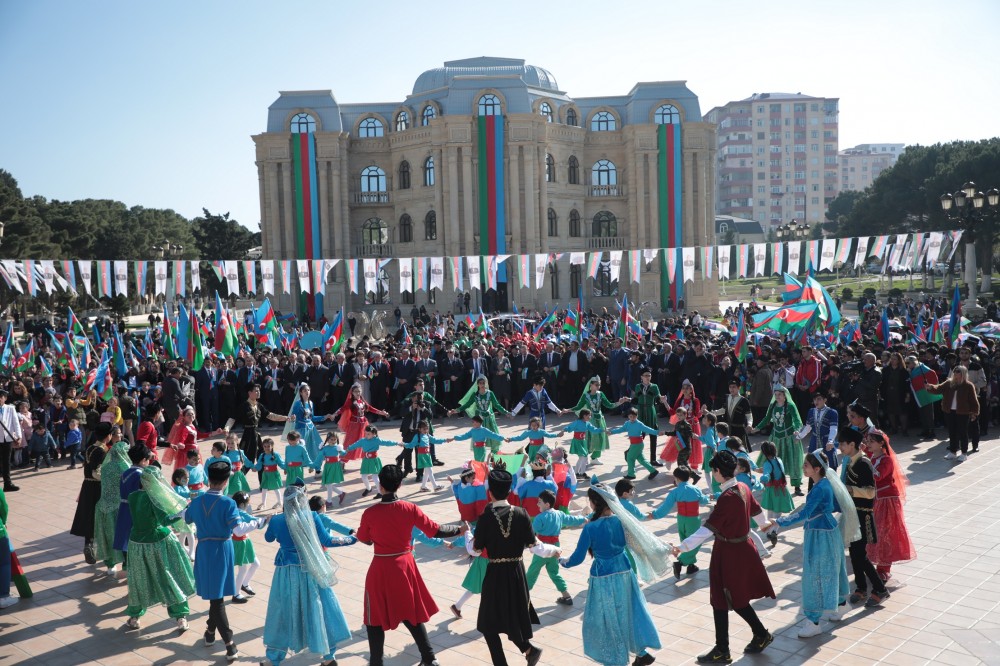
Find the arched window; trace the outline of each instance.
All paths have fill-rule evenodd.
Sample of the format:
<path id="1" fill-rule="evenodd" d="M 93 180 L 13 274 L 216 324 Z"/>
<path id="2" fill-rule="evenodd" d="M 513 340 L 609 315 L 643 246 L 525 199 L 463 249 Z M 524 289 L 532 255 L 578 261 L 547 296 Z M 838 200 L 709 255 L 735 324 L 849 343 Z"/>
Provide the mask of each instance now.
<path id="1" fill-rule="evenodd" d="M 377 269 L 376 292 L 367 292 L 365 295 L 365 303 L 370 305 L 375 303 L 380 305 L 390 303 L 390 288 L 388 272 L 381 264 Z"/>
<path id="2" fill-rule="evenodd" d="M 410 189 L 411 185 L 410 176 L 410 164 L 405 160 L 400 163 L 398 170 L 398 175 L 399 189 Z"/>
<path id="3" fill-rule="evenodd" d="M 435 182 L 434 163 L 434 159 L 432 155 L 425 160 L 423 168 L 424 172 L 424 186 L 431 187 L 429 186 L 434 186 Z"/>
<path id="4" fill-rule="evenodd" d="M 395 124 L 395 128 L 397 132 L 405 131 L 405 130 L 409 129 L 410 121 L 408 112 L 404 110 L 399 112 L 396 117 Z"/>
<path id="5" fill-rule="evenodd" d="M 554 209 L 550 207 L 547 214 L 548 224 L 548 237 L 554 237 L 558 236 L 558 218 Z"/>
<path id="6" fill-rule="evenodd" d="M 546 102 L 542 102 L 539 107 L 539 114 L 547 118 L 547 122 L 553 122 L 553 112 L 551 106 Z"/>
<path id="7" fill-rule="evenodd" d="M 578 126 L 578 119 L 576 109 L 571 108 L 566 111 L 566 124 L 572 126 Z"/>
<path id="8" fill-rule="evenodd" d="M 315 132 L 316 126 L 316 121 L 310 114 L 304 113 L 300 113 L 293 116 L 290 125 L 290 130 L 292 134 L 311 133 Z"/>
<path id="9" fill-rule="evenodd" d="M 580 215 L 576 209 L 572 209 L 569 215 L 569 235 L 572 237 L 581 237 L 581 232 Z"/>
<path id="10" fill-rule="evenodd" d="M 388 243 L 389 234 L 386 223 L 381 218 L 370 218 L 363 223 L 362 230 L 362 243 L 365 245 L 383 245 Z"/>
<path id="11" fill-rule="evenodd" d="M 555 163 L 554 159 L 551 154 L 546 154 L 545 161 L 545 178 L 546 182 L 556 182 L 555 169 Z"/>
<path id="12" fill-rule="evenodd" d="M 607 297 L 616 295 L 618 282 L 611 280 L 610 261 L 601 261 L 598 268 L 594 285 L 594 295 L 598 297 Z"/>
<path id="13" fill-rule="evenodd" d="M 574 185 L 579 184 L 579 162 L 575 156 L 571 156 L 569 159 L 568 168 L 568 183 Z"/>
<path id="14" fill-rule="evenodd" d="M 591 124 L 591 131 L 616 131 L 616 118 L 609 111 L 601 111 L 593 116 Z"/>
<path id="15" fill-rule="evenodd" d="M 404 243 L 412 242 L 412 219 L 408 214 L 404 214 L 400 217 L 399 224 L 399 242 Z"/>
<path id="16" fill-rule="evenodd" d="M 613 162 L 603 159 L 596 162 L 592 168 L 592 186 L 617 186 L 617 169 Z"/>
<path id="17" fill-rule="evenodd" d="M 424 223 L 425 225 L 425 240 L 437 240 L 436 219 L 436 213 L 432 210 L 427 213 Z"/>
<path id="18" fill-rule="evenodd" d="M 372 165 L 364 169 L 361 174 L 361 192 L 366 193 L 385 192 L 387 189 L 385 172 L 379 167 Z"/>
<path id="19" fill-rule="evenodd" d="M 381 121 L 376 118 L 369 117 L 362 120 L 359 126 L 359 134 L 360 138 L 374 138 L 384 136 L 384 127 Z"/>
<path id="20" fill-rule="evenodd" d="M 486 94 L 481 96 L 478 102 L 478 116 L 498 116 L 502 114 L 501 104 L 499 98 L 493 94 Z"/>
<path id="21" fill-rule="evenodd" d="M 421 119 L 421 123 L 423 127 L 429 125 L 430 121 L 436 117 L 436 110 L 433 105 L 428 104 L 424 108 L 422 112 Z"/>
<path id="22" fill-rule="evenodd" d="M 658 107 L 654 114 L 654 124 L 676 124 L 680 122 L 680 115 L 678 109 L 674 106 L 669 104 L 665 104 Z"/>
<path id="23" fill-rule="evenodd" d="M 570 265 L 570 292 L 578 295 L 581 293 L 583 276 L 582 266 L 578 264 Z"/>
<path id="24" fill-rule="evenodd" d="M 617 221 L 615 215 L 608 211 L 601 211 L 593 217 L 592 232 L 592 237 L 617 237 Z"/>

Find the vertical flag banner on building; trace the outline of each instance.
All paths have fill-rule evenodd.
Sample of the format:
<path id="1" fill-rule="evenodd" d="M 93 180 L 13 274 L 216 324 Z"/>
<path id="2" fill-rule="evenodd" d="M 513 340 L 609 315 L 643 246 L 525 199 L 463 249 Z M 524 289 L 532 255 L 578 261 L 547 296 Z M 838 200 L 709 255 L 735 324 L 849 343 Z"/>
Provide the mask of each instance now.
<path id="1" fill-rule="evenodd" d="M 835 260 L 835 264 L 838 262 L 845 266 L 848 264 L 850 254 L 852 247 L 852 239 L 848 238 L 838 240 L 837 251 Z"/>
<path id="2" fill-rule="evenodd" d="M 540 289 L 543 287 L 547 270 L 548 258 L 548 254 L 534 254 L 535 289 Z"/>
<path id="3" fill-rule="evenodd" d="M 807 258 L 808 262 L 807 269 L 813 271 L 817 270 L 820 263 L 820 240 L 811 240 L 807 242 L 808 253 Z"/>
<path id="4" fill-rule="evenodd" d="M 431 289 L 443 290 L 444 286 L 444 257 L 430 257 L 430 285 Z"/>
<path id="5" fill-rule="evenodd" d="M 200 275 L 200 261 L 196 260 L 190 261 L 190 269 L 192 293 L 200 291 L 201 284 Z"/>
<path id="6" fill-rule="evenodd" d="M 71 290 L 75 293 L 77 289 L 76 272 L 74 268 L 74 262 L 71 260 L 64 260 L 62 263 L 63 272 Z"/>
<path id="7" fill-rule="evenodd" d="M 319 197 L 315 141 L 312 125 L 301 124 L 294 128 L 300 131 L 291 135 L 292 161 L 292 178 L 294 193 L 294 205 L 296 252 L 296 259 L 314 260 L 323 258 L 320 228 Z M 309 318 L 315 320 L 323 311 L 324 294 L 315 294 L 310 297 L 303 294 L 300 297 L 300 312 L 308 313 Z M 308 289 L 309 275 L 305 280 L 306 289 L 300 289 L 300 293 Z M 300 276 L 300 288 L 303 283 Z M 327 225 L 333 221 L 326 221 Z"/>
<path id="8" fill-rule="evenodd" d="M 128 261 L 114 261 L 113 270 L 114 268 L 115 291 L 117 295 L 127 296 L 128 288 Z"/>
<path id="9" fill-rule="evenodd" d="M 309 293 L 311 289 L 309 265 L 309 259 L 295 259 L 296 269 L 296 273 L 298 281 L 298 293 Z"/>
<path id="10" fill-rule="evenodd" d="M 2 274 L 9 287 L 22 294 L 24 293 L 18 274 L 16 263 L 14 260 L 2 260 L 0 263 L 0 268 L 2 268 Z"/>
<path id="11" fill-rule="evenodd" d="M 779 275 L 783 273 L 784 255 L 784 244 L 779 242 L 771 244 L 771 275 L 777 274 Z"/>
<path id="12" fill-rule="evenodd" d="M 398 258 L 399 267 L 400 285 L 399 289 L 401 293 L 413 293 L 413 258 Z"/>
<path id="13" fill-rule="evenodd" d="M 499 260 L 498 256 L 493 255 L 482 258 L 486 262 L 487 274 L 487 283 L 488 289 L 498 290 L 498 286 L 500 269 L 504 267 L 503 263 Z"/>
<path id="14" fill-rule="evenodd" d="M 173 261 L 173 281 L 175 294 L 179 296 L 186 296 L 186 281 L 185 270 L 186 262 L 182 260 Z"/>
<path id="15" fill-rule="evenodd" d="M 645 263 L 647 266 L 658 258 L 660 257 L 660 248 L 652 248 L 650 249 L 644 249 L 642 250 Z"/>
<path id="16" fill-rule="evenodd" d="M 427 258 L 425 257 L 421 257 L 419 258 L 415 258 L 415 290 L 427 290 L 428 275 Z"/>
<path id="17" fill-rule="evenodd" d="M 352 293 L 356 294 L 360 293 L 359 276 L 359 259 L 348 259 L 345 263 L 349 286 Z"/>
<path id="18" fill-rule="evenodd" d="M 531 270 L 530 263 L 530 255 L 518 255 L 518 271 L 521 288 L 530 289 Z"/>
<path id="19" fill-rule="evenodd" d="M 258 292 L 256 274 L 256 261 L 250 260 L 246 260 L 242 262 L 247 294 L 257 294 Z"/>
<path id="20" fill-rule="evenodd" d="M 589 259 L 587 263 L 586 275 L 591 278 L 596 279 L 603 256 L 603 252 L 593 252 L 589 254 Z"/>
<path id="21" fill-rule="evenodd" d="M 676 281 L 676 252 L 672 249 L 666 249 L 663 253 L 668 282 L 672 284 Z"/>
<path id="22" fill-rule="evenodd" d="M 881 259 L 882 258 L 888 243 L 888 235 L 877 236 L 870 252 L 870 256 L 874 256 Z"/>
<path id="23" fill-rule="evenodd" d="M 610 279 L 612 283 L 619 281 L 620 275 L 623 251 L 609 251 L 610 259 Z"/>
<path id="24" fill-rule="evenodd" d="M 87 294 L 92 294 L 92 262 L 88 260 L 81 260 L 77 262 L 81 282 Z"/>
<path id="25" fill-rule="evenodd" d="M 98 279 L 99 295 L 102 297 L 112 297 L 112 272 L 111 261 L 107 260 L 98 260 Z"/>
<path id="26" fill-rule="evenodd" d="M 275 265 L 273 260 L 261 260 L 260 265 L 263 294 L 274 294 L 274 275 Z"/>
<path id="27" fill-rule="evenodd" d="M 464 292 L 464 286 L 463 257 L 459 256 L 454 257 L 449 257 L 449 263 L 452 274 L 455 291 Z"/>
<path id="28" fill-rule="evenodd" d="M 704 279 L 711 279 L 713 273 L 714 251 L 714 246 L 705 246 L 701 248 L 702 271 Z"/>
<path id="29" fill-rule="evenodd" d="M 315 294 L 325 294 L 326 276 L 326 259 L 311 260 L 312 268 L 312 281 L 313 279 L 312 292 Z"/>
<path id="30" fill-rule="evenodd" d="M 632 283 L 641 284 L 641 250 L 630 250 L 628 254 L 629 258 L 629 271 Z"/>
<path id="31" fill-rule="evenodd" d="M 719 277 L 722 279 L 729 279 L 730 277 L 731 255 L 732 245 L 723 245 L 718 247 L 718 263 Z"/>
<path id="32" fill-rule="evenodd" d="M 365 293 L 377 293 L 378 273 L 378 268 L 377 259 L 363 259 L 363 265 L 364 283 Z"/>
<path id="33" fill-rule="evenodd" d="M 787 271 L 793 275 L 798 275 L 801 271 L 801 263 L 802 241 L 792 241 L 787 243 L 788 253 L 788 264 Z"/>
<path id="34" fill-rule="evenodd" d="M 47 293 L 53 293 L 55 289 L 55 275 L 54 260 L 41 260 L 39 263 L 42 279 L 44 285 Z"/>
<path id="35" fill-rule="evenodd" d="M 754 276 L 762 276 L 765 274 L 766 256 L 766 243 L 758 243 L 753 245 L 754 269 Z"/>
<path id="36" fill-rule="evenodd" d="M 505 139 L 504 134 L 504 117 L 500 115 L 482 115 L 477 118 L 478 140 L 478 174 L 480 255 L 494 255 L 507 253 L 506 238 L 504 152 Z M 500 282 L 507 282 L 506 267 L 500 264 L 498 277 Z"/>
<path id="37" fill-rule="evenodd" d="M 748 270 L 750 250 L 749 245 L 745 244 L 738 245 L 738 277 L 744 278 L 748 276 Z"/>
<path id="38" fill-rule="evenodd" d="M 154 265 L 153 269 L 154 273 L 154 295 L 165 295 L 167 287 L 167 261 L 154 261 Z"/>
<path id="39" fill-rule="evenodd" d="M 683 282 L 693 282 L 695 273 L 695 247 L 685 247 L 680 250 L 682 258 L 683 276 Z"/>
<path id="40" fill-rule="evenodd" d="M 859 267 L 863 266 L 868 255 L 869 237 L 866 236 L 858 238 L 858 242 L 855 254 L 854 266 Z"/>
<path id="41" fill-rule="evenodd" d="M 657 125 L 658 149 L 657 190 L 658 204 L 659 242 L 660 247 L 677 248 L 683 245 L 683 203 L 682 199 L 683 183 L 681 125 L 677 123 Z M 666 309 L 667 300 L 676 303 L 683 298 L 684 282 L 671 279 L 667 281 L 668 271 L 661 269 L 660 290 L 661 308 Z M 660 268 L 666 268 L 666 262 Z"/>
<path id="42" fill-rule="evenodd" d="M 280 260 L 283 294 L 291 294 L 291 286 L 292 264 L 292 260 Z"/>
<path id="43" fill-rule="evenodd" d="M 225 281 L 227 284 L 227 289 L 230 294 L 239 294 L 240 292 L 239 278 L 237 261 L 233 260 L 226 260 L 222 262 Z"/>
<path id="44" fill-rule="evenodd" d="M 482 263 L 480 258 L 478 255 L 466 256 L 468 276 L 469 288 L 475 290 L 481 289 L 482 276 L 481 272 L 482 268 Z"/>
<path id="45" fill-rule="evenodd" d="M 141 297 L 147 293 L 147 287 L 148 261 L 140 260 L 135 262 L 137 294 Z"/>
<path id="46" fill-rule="evenodd" d="M 832 239 L 826 239 L 822 241 L 820 261 L 817 270 L 833 270 L 836 253 L 836 240 Z"/>

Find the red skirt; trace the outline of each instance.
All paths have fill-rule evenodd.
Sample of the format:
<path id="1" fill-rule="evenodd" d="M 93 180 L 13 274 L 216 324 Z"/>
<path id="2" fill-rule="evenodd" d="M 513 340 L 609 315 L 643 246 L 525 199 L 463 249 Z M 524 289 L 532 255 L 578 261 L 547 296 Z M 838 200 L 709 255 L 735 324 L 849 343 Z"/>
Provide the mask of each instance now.
<path id="1" fill-rule="evenodd" d="M 710 565 L 710 602 L 713 608 L 724 609 L 739 609 L 748 606 L 753 600 L 765 597 L 775 598 L 775 594 L 763 563 L 754 546 L 749 539 L 740 543 L 729 543 L 716 539 L 713 544 Z"/>
<path id="2" fill-rule="evenodd" d="M 366 625 L 379 626 L 386 630 L 393 630 L 405 620 L 413 624 L 425 623 L 438 611 L 438 607 L 421 577 L 412 555 L 408 553 L 395 557 L 374 557 L 366 577 L 364 619 Z"/>
<path id="3" fill-rule="evenodd" d="M 670 435 L 667 439 L 666 445 L 660 450 L 659 459 L 665 462 L 673 463 L 677 461 L 679 450 L 677 447 L 678 443 L 676 436 Z M 701 441 L 695 437 L 691 437 L 695 441 L 687 443 L 690 448 L 689 467 L 695 470 L 699 469 L 703 463 L 703 447 Z M 673 425 L 678 421 L 677 417 L 673 416 L 670 421 Z M 700 434 L 700 425 L 694 432 L 694 436 Z"/>
<path id="4" fill-rule="evenodd" d="M 341 446 L 346 449 L 352 444 L 364 437 L 364 430 L 369 424 L 366 418 L 361 421 L 352 421 L 350 422 L 342 440 Z M 362 458 L 363 452 L 360 448 L 348 452 L 341 457 L 343 461 L 357 460 Z"/>
<path id="5" fill-rule="evenodd" d="M 869 559 L 876 565 L 887 565 L 897 562 L 907 561 L 915 559 L 917 554 L 905 524 L 902 505 L 898 496 L 875 499 L 873 511 L 878 539 L 876 543 L 869 543 L 866 547 Z"/>

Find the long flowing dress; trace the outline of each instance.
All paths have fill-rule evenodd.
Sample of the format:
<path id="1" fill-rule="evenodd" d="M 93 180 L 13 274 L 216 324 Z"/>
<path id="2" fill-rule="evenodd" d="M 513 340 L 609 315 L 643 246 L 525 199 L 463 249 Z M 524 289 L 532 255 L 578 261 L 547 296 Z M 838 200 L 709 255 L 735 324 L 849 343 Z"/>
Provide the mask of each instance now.
<path id="1" fill-rule="evenodd" d="M 466 413 L 470 418 L 477 415 L 483 419 L 483 427 L 495 433 L 499 433 L 495 414 L 500 413 L 505 415 L 510 414 L 499 402 L 493 392 L 488 389 L 483 392 L 478 392 L 478 387 L 474 385 L 460 402 L 457 409 Z"/>
<path id="2" fill-rule="evenodd" d="M 331 657 L 337 644 L 350 639 L 351 633 L 338 600 L 331 587 L 318 584 L 301 561 L 284 514 L 278 514 L 271 519 L 264 535 L 265 541 L 279 543 L 265 621 L 263 641 L 270 659 L 273 653 L 294 653 L 307 649 L 313 653 Z M 354 539 L 333 538 L 323 527 L 317 514 L 311 514 L 320 545 L 329 548 L 353 543 Z"/>
<path id="3" fill-rule="evenodd" d="M 606 422 L 603 412 L 603 408 L 613 409 L 617 405 L 610 401 L 602 391 L 591 392 L 587 389 L 581 396 L 578 402 L 572 409 L 576 412 L 584 408 L 590 409 L 592 413 L 591 423 L 602 430 L 598 433 L 587 433 L 587 443 L 590 455 L 594 459 L 599 459 L 602 453 L 610 448 Z"/>
<path id="4" fill-rule="evenodd" d="M 776 523 L 784 528 L 804 523 L 803 563 L 802 574 L 802 602 L 803 612 L 807 619 L 817 624 L 825 613 L 835 612 L 840 604 L 847 599 L 849 592 L 843 537 L 834 513 L 839 511 L 832 487 L 828 479 L 822 478 L 808 493 L 805 504 L 792 514 L 777 519 Z"/>
<path id="5" fill-rule="evenodd" d="M 101 466 L 101 495 L 95 509 L 94 526 L 94 534 L 97 559 L 103 561 L 109 568 L 123 561 L 122 551 L 114 550 L 114 538 L 118 514 L 121 505 L 120 488 L 121 475 L 131 466 L 127 456 L 128 442 L 123 440 L 113 445 Z"/>
<path id="6" fill-rule="evenodd" d="M 259 432 L 260 422 L 268 417 L 270 412 L 260 401 L 252 403 L 247 399 L 236 412 L 236 421 L 244 427 L 239 446 L 251 462 L 255 462 L 262 449 L 262 439 Z"/>
<path id="7" fill-rule="evenodd" d="M 385 414 L 375 408 L 363 399 L 354 399 L 351 394 L 341 409 L 338 426 L 344 433 L 342 445 L 346 451 L 352 444 L 364 437 L 365 429 L 369 424 L 366 414 L 370 412 L 378 414 Z M 343 458 L 344 461 L 356 460 L 361 458 L 363 454 L 360 448 L 346 452 Z"/>
<path id="8" fill-rule="evenodd" d="M 895 457 L 884 453 L 871 461 L 875 471 L 876 495 L 873 511 L 878 541 L 866 545 L 868 557 L 880 572 L 887 573 L 892 563 L 915 559 L 917 554 L 905 523 L 903 508 L 905 492 L 903 486 L 904 482 Z"/>
<path id="9" fill-rule="evenodd" d="M 590 572 L 588 593 L 582 626 L 584 654 L 604 666 L 627 666 L 631 654 L 639 654 L 650 648 L 661 648 L 658 633 L 637 580 L 626 555 L 626 536 L 620 519 L 613 515 L 597 519 L 585 525 L 575 550 L 565 563 L 567 567 L 576 566 L 583 562 L 589 550 L 594 557 Z"/>
<path id="10" fill-rule="evenodd" d="M 312 400 L 304 402 L 297 397 L 292 406 L 288 416 L 295 419 L 287 424 L 285 430 L 286 434 L 293 429 L 299 432 L 302 437 L 303 445 L 307 452 L 309 462 L 315 460 L 322 445 L 322 440 L 315 424 L 324 422 L 327 417 L 320 415 L 315 415 Z"/>
<path id="11" fill-rule="evenodd" d="M 769 424 L 773 426 L 770 438 L 777 448 L 778 456 L 782 461 L 792 486 L 796 488 L 800 487 L 802 482 L 802 466 L 804 458 L 803 445 L 795 435 L 802 427 L 802 422 L 798 410 L 789 397 L 783 405 L 779 406 L 776 401 L 772 401 L 763 419 L 753 427 L 760 429 Z M 756 466 L 761 467 L 765 459 L 761 453 L 756 462 Z"/>
<path id="12" fill-rule="evenodd" d="M 130 617 L 141 617 L 147 608 L 163 603 L 167 607 L 169 617 L 177 619 L 189 615 L 188 599 L 195 593 L 193 570 L 186 551 L 168 526 L 173 522 L 167 512 L 157 506 L 147 491 L 140 490 L 131 493 L 127 499 L 132 518 L 128 552 L 128 603 L 126 614 Z M 183 500 L 178 496 L 178 505 L 183 506 Z"/>
<path id="13" fill-rule="evenodd" d="M 89 446 L 84 455 L 83 471 L 84 476 L 77 502 L 77 506 L 70 532 L 74 536 L 82 537 L 88 542 L 93 541 L 95 534 L 95 524 L 96 508 L 101 496 L 101 483 L 98 472 L 108 451 L 99 442 Z"/>

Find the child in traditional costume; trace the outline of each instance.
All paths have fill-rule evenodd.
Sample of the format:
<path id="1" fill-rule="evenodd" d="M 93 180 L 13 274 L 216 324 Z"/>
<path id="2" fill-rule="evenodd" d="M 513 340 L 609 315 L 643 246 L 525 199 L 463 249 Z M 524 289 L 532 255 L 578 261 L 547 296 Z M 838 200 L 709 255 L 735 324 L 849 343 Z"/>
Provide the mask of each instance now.
<path id="1" fill-rule="evenodd" d="M 890 446 L 889 439 L 882 431 L 871 429 L 863 440 L 870 452 L 875 475 L 876 495 L 873 512 L 878 540 L 867 545 L 867 553 L 881 579 L 887 582 L 891 577 L 891 564 L 916 559 L 916 551 L 907 529 L 902 505 L 905 501 L 907 480 L 895 454 Z"/>
<path id="2" fill-rule="evenodd" d="M 761 467 L 762 473 L 760 481 L 764 488 L 760 501 L 769 521 L 773 521 L 785 514 L 790 513 L 794 510 L 793 498 L 788 490 L 786 477 L 783 463 L 777 455 L 777 449 L 773 442 L 764 441 L 760 448 L 764 461 Z M 777 545 L 777 536 L 775 531 L 767 534 L 773 547 Z"/>
<path id="3" fill-rule="evenodd" d="M 667 516 L 676 506 L 678 535 L 682 541 L 696 532 L 703 525 L 699 514 L 701 505 L 708 505 L 709 499 L 696 485 L 700 479 L 697 473 L 686 467 L 678 467 L 673 472 L 676 485 L 666 496 L 660 506 L 646 515 L 646 519 L 661 519 Z M 687 566 L 686 573 L 690 576 L 700 570 L 695 563 L 699 547 L 680 554 L 672 566 L 675 579 L 680 579 L 682 567 Z"/>
<path id="4" fill-rule="evenodd" d="M 244 492 L 249 493 L 250 489 L 248 481 L 243 470 L 251 468 L 253 464 L 247 456 L 239 446 L 240 438 L 234 433 L 230 433 L 226 435 L 224 457 L 230 461 L 232 469 L 232 473 L 227 491 L 227 494 L 231 496 L 237 492 Z"/>
<path id="5" fill-rule="evenodd" d="M 528 445 L 525 450 L 529 462 L 534 460 L 542 447 L 546 438 L 558 438 L 562 436 L 562 433 L 548 431 L 543 428 L 543 420 L 539 417 L 531 417 L 529 420 L 529 428 L 516 435 L 506 439 L 507 442 L 512 442 L 528 440 Z"/>
<path id="6" fill-rule="evenodd" d="M 544 377 L 539 376 L 533 382 L 533 387 L 525 393 L 521 400 L 514 408 L 510 414 L 514 415 L 518 414 L 522 408 L 527 407 L 529 417 L 533 420 L 538 420 L 541 426 L 544 427 L 546 410 L 550 410 L 557 415 L 563 414 L 563 410 L 556 406 L 547 392 L 544 387 L 546 382 Z"/>
<path id="7" fill-rule="evenodd" d="M 288 445 L 285 450 L 284 460 L 286 476 L 285 481 L 285 486 L 288 487 L 295 485 L 296 481 L 304 480 L 304 469 L 306 464 L 312 464 L 309 452 L 303 444 L 303 439 L 301 434 L 297 431 L 291 431 L 286 434 Z"/>
<path id="8" fill-rule="evenodd" d="M 706 411 L 701 418 L 701 434 L 695 437 L 703 446 L 703 460 L 702 467 L 703 475 L 706 479 L 706 485 L 710 495 L 713 491 L 712 486 L 712 477 L 709 462 L 718 450 L 720 439 L 716 415 Z"/>
<path id="9" fill-rule="evenodd" d="M 360 447 L 351 449 L 352 445 L 359 440 L 364 438 L 369 422 L 366 415 L 370 412 L 380 416 L 389 417 L 388 413 L 380 410 L 369 404 L 362 396 L 362 385 L 354 384 L 343 406 L 332 415 L 330 419 L 335 419 L 339 416 L 338 426 L 344 433 L 343 446 L 346 452 L 344 460 L 354 460 L 362 458 L 364 452 Z"/>
<path id="10" fill-rule="evenodd" d="M 762 420 L 750 429 L 750 433 L 756 433 L 770 424 L 771 428 L 770 439 L 777 447 L 778 455 L 784 463 L 796 496 L 802 496 L 801 485 L 803 453 L 803 445 L 796 435 L 802 428 L 801 417 L 788 389 L 779 385 L 774 388 L 773 397 L 766 413 Z M 757 461 L 758 468 L 763 462 L 762 455 Z"/>
<path id="11" fill-rule="evenodd" d="M 539 541 L 560 548 L 560 534 L 563 528 L 581 526 L 587 523 L 587 517 L 566 514 L 555 509 L 556 494 L 547 488 L 538 494 L 537 503 L 539 511 L 533 518 L 532 527 Z M 555 558 L 533 555 L 531 563 L 526 573 L 528 589 L 532 589 L 543 567 L 561 595 L 555 602 L 564 605 L 574 605 L 566 583 L 559 572 L 559 562 Z"/>
<path id="12" fill-rule="evenodd" d="M 452 438 L 456 441 L 469 439 L 471 443 L 471 448 L 475 462 L 486 462 L 487 444 L 491 453 L 499 453 L 500 444 L 505 440 L 495 430 L 484 427 L 484 417 L 479 414 L 472 416 L 473 428 Z"/>
<path id="13" fill-rule="evenodd" d="M 485 376 L 479 376 L 474 384 L 460 401 L 457 408 L 448 412 L 449 416 L 461 411 L 465 412 L 470 417 L 479 416 L 484 428 L 495 433 L 499 433 L 495 414 L 499 413 L 508 416 L 512 415 L 500 403 L 493 392 L 489 389 L 487 380 Z M 493 452 L 498 451 L 498 447 Z"/>
<path id="14" fill-rule="evenodd" d="M 101 465 L 100 472 L 101 497 L 97 504 L 94 517 L 96 553 L 97 559 L 103 561 L 109 577 L 114 578 L 118 576 L 118 564 L 124 560 L 122 551 L 114 549 L 114 537 L 118 514 L 121 506 L 120 487 L 121 475 L 131 466 L 127 453 L 129 447 L 126 441 L 120 440 L 114 443 Z"/>
<path id="15" fill-rule="evenodd" d="M 303 383 L 298 386 L 296 398 L 291 407 L 283 434 L 287 437 L 293 430 L 299 434 L 305 453 L 304 463 L 310 463 L 318 456 L 321 440 L 316 425 L 332 418 L 332 415 L 316 415 L 313 404 L 310 399 L 311 391 L 309 384 Z M 286 454 L 286 463 L 289 461 Z"/>
<path id="16" fill-rule="evenodd" d="M 657 384 L 652 383 L 652 371 L 647 368 L 642 373 L 640 383 L 634 387 L 632 395 L 632 406 L 638 409 L 638 420 L 649 427 L 658 430 L 657 412 L 659 402 L 669 409 L 669 405 L 665 396 L 661 395 Z M 656 449 L 658 437 L 649 435 L 650 449 L 650 460 L 655 461 L 657 457 Z"/>
<path id="17" fill-rule="evenodd" d="M 235 580 L 236 593 L 232 598 L 232 602 L 238 604 L 247 603 L 249 597 L 254 597 L 255 593 L 251 585 L 252 578 L 260 566 L 259 560 L 256 556 L 254 546 L 247 533 L 239 535 L 233 534 L 234 563 L 236 567 Z M 241 522 L 250 523 L 254 521 L 254 517 L 249 513 L 250 505 L 250 494 L 245 491 L 239 491 L 231 495 L 237 506 Z"/>
<path id="18" fill-rule="evenodd" d="M 590 421 L 592 415 L 588 407 L 579 411 L 578 418 L 564 428 L 564 433 L 572 434 L 572 442 L 569 453 L 578 457 L 574 468 L 577 479 L 586 479 L 586 471 L 589 458 L 589 446 L 587 442 L 588 434 L 607 431 L 592 425 Z"/>
<path id="19" fill-rule="evenodd" d="M 595 427 L 601 429 L 601 433 L 588 433 L 587 440 L 588 449 L 592 460 L 596 465 L 603 452 L 610 448 L 606 422 L 602 412 L 604 408 L 613 409 L 630 400 L 624 397 L 617 402 L 611 402 L 601 389 L 601 379 L 595 376 L 588 383 L 586 388 L 575 406 L 570 411 L 575 411 L 585 408 L 589 409 L 592 415 L 591 422 Z"/>
<path id="20" fill-rule="evenodd" d="M 659 473 L 645 458 L 643 450 L 644 435 L 659 436 L 659 432 L 638 420 L 638 410 L 633 408 L 628 411 L 626 423 L 608 430 L 609 434 L 626 433 L 629 441 L 625 456 L 627 467 L 625 478 L 635 479 L 635 464 L 639 464 L 649 472 L 648 480 L 653 480 Z"/>
<path id="21" fill-rule="evenodd" d="M 317 495 L 309 498 L 309 507 L 317 516 L 324 529 L 331 533 L 335 532 L 347 536 L 353 536 L 356 530 L 340 523 L 324 513 L 325 503 L 321 496 Z"/>
<path id="22" fill-rule="evenodd" d="M 186 551 L 190 559 L 194 558 L 196 543 L 193 527 L 184 521 L 174 521 L 170 525 L 174 533 Z M 189 476 L 186 468 L 180 468 L 173 471 L 171 480 L 173 492 L 183 500 L 185 506 L 189 503 L 191 496 L 188 487 Z"/>
<path id="23" fill-rule="evenodd" d="M 406 448 L 416 450 L 416 467 L 423 470 L 420 488 L 417 492 L 426 492 L 429 484 L 435 492 L 441 487 L 433 476 L 433 462 L 431 452 L 431 444 L 439 444 L 453 441 L 453 438 L 436 438 L 429 434 L 430 424 L 426 421 L 421 421 L 418 425 L 418 432 L 410 442 L 402 444 Z"/>
<path id="24" fill-rule="evenodd" d="M 362 497 L 368 496 L 376 483 L 378 475 L 383 466 L 379 454 L 379 448 L 386 447 L 397 447 L 402 445 L 398 442 L 383 440 L 378 437 L 378 431 L 375 426 L 367 425 L 364 437 L 347 448 L 348 452 L 355 450 L 362 450 L 363 458 L 360 471 L 362 480 L 365 486 Z M 374 499 L 381 499 L 381 494 L 377 493 Z"/>
<path id="25" fill-rule="evenodd" d="M 346 451 L 340 444 L 338 435 L 332 430 L 327 436 L 317 458 L 313 463 L 313 467 L 322 470 L 321 485 L 326 490 L 326 509 L 333 508 L 333 494 L 338 494 L 338 502 L 341 506 L 347 493 L 338 486 L 344 483 L 344 458 Z"/>
<path id="26" fill-rule="evenodd" d="M 189 495 L 192 499 L 204 493 L 205 491 L 207 479 L 205 468 L 200 462 L 200 453 L 196 450 L 191 450 L 186 452 L 188 463 L 184 468 L 188 474 L 188 485 Z"/>

